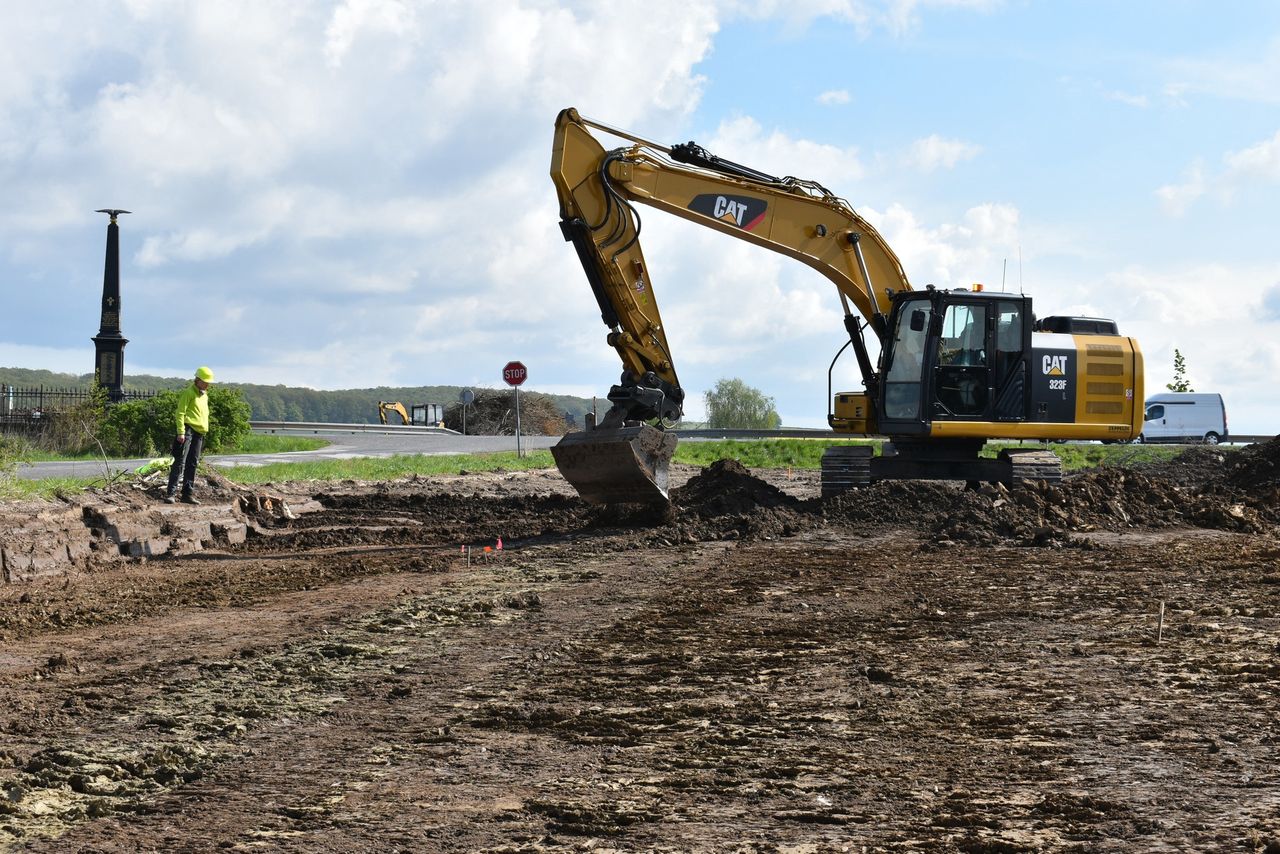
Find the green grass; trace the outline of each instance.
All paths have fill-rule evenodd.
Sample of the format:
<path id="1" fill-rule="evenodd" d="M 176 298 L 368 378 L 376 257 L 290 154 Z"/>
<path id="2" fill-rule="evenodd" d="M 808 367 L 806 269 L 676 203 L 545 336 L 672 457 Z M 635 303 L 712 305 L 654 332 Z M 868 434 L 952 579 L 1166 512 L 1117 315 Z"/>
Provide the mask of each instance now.
<path id="1" fill-rule="evenodd" d="M 878 454 L 881 442 L 876 440 L 782 439 L 750 440 L 685 441 L 678 446 L 675 457 L 676 462 L 705 466 L 721 458 L 733 458 L 749 468 L 787 468 L 820 469 L 822 453 L 830 445 L 872 445 Z M 1041 445 L 1037 443 L 992 442 L 984 450 L 984 455 L 994 457 L 1004 448 L 1029 449 L 1047 447 L 1062 459 L 1064 468 L 1069 471 L 1104 465 L 1132 465 L 1171 459 L 1186 449 L 1180 446 L 1062 444 Z"/>
<path id="2" fill-rule="evenodd" d="M 292 463 L 278 463 L 261 466 L 224 467 L 218 470 L 231 481 L 246 484 L 272 482 L 313 480 L 318 481 L 352 480 L 379 481 L 415 475 L 457 474 L 463 472 L 527 470 L 553 467 L 550 451 L 529 451 L 521 459 L 513 451 L 488 454 L 434 456 L 414 455 L 399 455 L 382 458 L 357 458 L 342 460 L 322 460 Z"/>
<path id="3" fill-rule="evenodd" d="M 269 454 L 289 452 L 317 450 L 331 444 L 327 440 L 308 437 L 262 434 L 251 434 L 234 449 L 218 451 L 222 454 Z M 101 456 L 95 453 L 73 454 L 56 453 L 34 449 L 22 453 L 23 460 L 29 462 L 87 461 L 100 460 Z"/>
<path id="4" fill-rule="evenodd" d="M 302 461 L 255 466 L 225 466 L 218 470 L 231 481 L 246 484 L 295 481 L 383 481 L 415 475 L 426 476 L 488 471 L 551 468 L 554 464 L 549 451 L 537 450 L 518 458 L 514 451 L 488 454 L 435 456 L 401 455 L 383 458 Z M 721 458 L 732 458 L 753 469 L 788 468 L 819 469 L 822 453 L 829 444 L 880 445 L 875 440 L 765 439 L 751 440 L 688 441 L 679 444 L 674 461 L 703 467 Z M 1060 456 L 1067 471 L 1106 465 L 1128 466 L 1171 459 L 1186 449 L 1182 446 L 1057 444 L 1046 446 Z M 60 478 L 34 481 L 13 477 L 0 479 L 0 498 L 13 499 L 47 497 L 105 485 L 104 478 Z M 284 450 L 307 450 L 327 444 L 321 440 L 254 435 L 254 440 L 286 438 L 291 442 L 312 443 L 310 447 L 280 447 L 280 443 L 253 443 L 257 453 L 269 453 Z M 1027 448 L 1046 447 L 1030 443 L 991 443 L 984 452 L 993 456 L 1003 447 Z"/>
<path id="5" fill-rule="evenodd" d="M 706 466 L 722 458 L 735 459 L 748 468 L 820 468 L 821 455 L 830 444 L 879 446 L 880 442 L 871 440 L 791 439 L 730 440 L 684 441 L 679 444 L 674 458 L 675 462 L 701 466 Z"/>
<path id="6" fill-rule="evenodd" d="M 238 446 L 230 450 L 218 451 L 223 454 L 268 454 L 316 450 L 326 447 L 331 444 L 328 440 L 310 437 L 269 434 L 249 434 Z"/>
<path id="7" fill-rule="evenodd" d="M 50 478 L 39 480 L 31 480 L 15 477 L 0 477 L 0 500 L 9 500 L 52 499 L 64 494 L 69 495 L 79 493 L 90 487 L 101 487 L 104 483 L 103 478 Z"/>

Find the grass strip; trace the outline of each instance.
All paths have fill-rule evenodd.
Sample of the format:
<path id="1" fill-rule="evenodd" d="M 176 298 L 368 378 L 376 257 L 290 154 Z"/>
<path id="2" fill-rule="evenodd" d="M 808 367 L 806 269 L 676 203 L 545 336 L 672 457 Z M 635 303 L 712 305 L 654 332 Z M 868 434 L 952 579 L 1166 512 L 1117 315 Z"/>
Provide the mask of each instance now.
<path id="1" fill-rule="evenodd" d="M 223 468 L 219 471 L 230 480 L 245 484 L 304 480 L 327 481 L 347 480 L 380 481 L 415 475 L 439 475 L 475 472 L 510 471 L 549 468 L 554 464 L 549 450 L 527 451 L 524 457 L 518 457 L 514 451 L 464 455 L 398 455 L 386 457 L 307 461 L 250 466 L 244 465 Z"/>
<path id="2" fill-rule="evenodd" d="M 245 484 L 300 481 L 384 481 L 416 475 L 423 476 L 549 468 L 555 466 L 549 450 L 533 450 L 518 458 L 514 451 L 464 455 L 398 455 L 386 457 L 307 461 L 221 467 L 219 471 L 231 481 Z M 683 441 L 677 448 L 675 462 L 704 467 L 719 459 L 732 458 L 752 469 L 819 469 L 823 450 L 832 444 L 873 445 L 878 449 L 882 443 L 877 440 L 764 439 L 742 440 Z M 1186 446 L 1063 444 L 1039 445 L 1031 443 L 989 443 L 983 454 L 994 457 L 1004 447 L 1024 449 L 1046 447 L 1058 455 L 1067 471 L 1103 466 L 1131 466 L 1168 460 L 1183 452 Z M 39 481 L 0 477 L 0 498 L 14 499 L 58 496 L 106 485 L 104 478 L 52 478 Z M 1228 454 L 1235 449 L 1223 447 Z M 263 453 L 281 450 L 275 447 Z"/>
<path id="3" fill-rule="evenodd" d="M 217 454 L 269 454 L 317 450 L 328 446 L 331 442 L 319 438 L 283 435 L 259 434 L 249 434 L 242 442 L 230 449 L 220 449 Z M 101 454 L 95 453 L 68 454 L 35 449 L 29 449 L 22 452 L 21 459 L 25 462 L 50 462 L 71 461 L 80 462 L 102 460 Z M 166 450 L 158 456 L 167 455 Z"/>

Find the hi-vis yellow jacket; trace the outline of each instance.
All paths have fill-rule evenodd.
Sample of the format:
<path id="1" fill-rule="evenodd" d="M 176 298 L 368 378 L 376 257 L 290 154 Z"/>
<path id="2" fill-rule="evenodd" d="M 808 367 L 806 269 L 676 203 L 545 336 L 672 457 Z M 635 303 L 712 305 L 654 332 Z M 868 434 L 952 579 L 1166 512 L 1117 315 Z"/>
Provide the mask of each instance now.
<path id="1" fill-rule="evenodd" d="M 209 425 L 208 392 L 200 392 L 193 382 L 180 393 L 176 409 L 176 435 L 182 436 L 185 431 L 185 426 L 189 425 L 196 432 L 203 435 L 208 431 Z"/>

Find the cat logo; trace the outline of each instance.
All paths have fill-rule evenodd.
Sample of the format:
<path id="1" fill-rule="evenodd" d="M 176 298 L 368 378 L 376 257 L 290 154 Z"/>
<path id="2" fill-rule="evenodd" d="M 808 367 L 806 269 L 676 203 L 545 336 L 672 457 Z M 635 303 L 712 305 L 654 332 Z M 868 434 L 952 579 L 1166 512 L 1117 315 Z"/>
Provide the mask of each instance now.
<path id="1" fill-rule="evenodd" d="M 1067 369 L 1068 355 L 1044 355 L 1042 362 L 1042 373 L 1048 376 L 1065 376 Z"/>
<path id="2" fill-rule="evenodd" d="M 695 197 L 688 206 L 690 210 L 719 221 L 733 225 L 750 232 L 761 223 L 768 208 L 768 203 L 763 200 L 750 197 L 715 194 L 702 194 Z"/>

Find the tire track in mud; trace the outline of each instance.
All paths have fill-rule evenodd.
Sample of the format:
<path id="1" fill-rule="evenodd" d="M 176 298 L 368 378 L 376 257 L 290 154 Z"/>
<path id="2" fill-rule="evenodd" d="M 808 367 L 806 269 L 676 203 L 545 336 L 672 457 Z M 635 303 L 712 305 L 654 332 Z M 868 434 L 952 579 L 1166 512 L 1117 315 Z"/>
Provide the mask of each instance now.
<path id="1" fill-rule="evenodd" d="M 360 850 L 359 843 L 326 843 L 328 834 L 353 833 L 389 806 L 382 802 L 352 811 L 344 801 L 361 802 L 368 787 L 387 788 L 387 772 L 409 755 L 435 766 L 441 756 L 474 755 L 482 766 L 467 775 L 468 787 L 483 785 L 484 768 L 502 775 L 492 797 L 506 811 L 519 810 L 520 802 L 506 799 L 510 784 L 504 764 L 496 765 L 458 731 L 457 708 L 470 704 L 453 680 L 508 682 L 512 676 L 562 653 L 572 644 L 542 642 L 529 654 L 530 638 L 544 634 L 525 623 L 541 621 L 546 593 L 582 588 L 587 597 L 603 576 L 580 561 L 551 558 L 530 563 L 517 558 L 474 568 L 428 597 L 416 596 L 328 628 L 322 637 L 274 651 L 257 649 L 251 662 L 235 659 L 204 662 L 194 672 L 166 679 L 165 699 L 137 711 L 143 723 L 125 722 L 120 730 L 143 729 L 161 715 L 160 728 L 204 747 L 199 770 L 179 791 L 141 793 L 137 807 L 122 798 L 111 810 L 95 807 L 96 815 L 134 812 L 132 819 L 105 819 L 47 844 L 55 848 L 92 836 L 96 850 L 131 850 L 136 841 L 161 839 L 184 850 L 204 850 L 223 842 L 276 844 L 305 837 L 319 850 Z M 576 606 L 561 614 L 560 638 L 570 635 L 579 619 Z M 208 828 L 204 806 L 218 814 L 237 809 L 217 832 Z M 393 811 L 378 832 L 386 834 L 401 821 Z M 65 813 L 71 826 L 93 817 L 78 811 Z M 286 750 L 290 759 L 287 767 L 270 767 Z M 411 706 L 418 711 L 408 720 L 401 709 Z M 617 595 L 607 594 L 613 609 L 620 606 Z M 323 741 L 323 748 L 309 748 L 311 741 Z M 446 782 L 457 774 L 445 769 Z M 436 696 L 433 685 L 446 688 Z M 139 824 L 149 829 L 137 836 Z"/>

